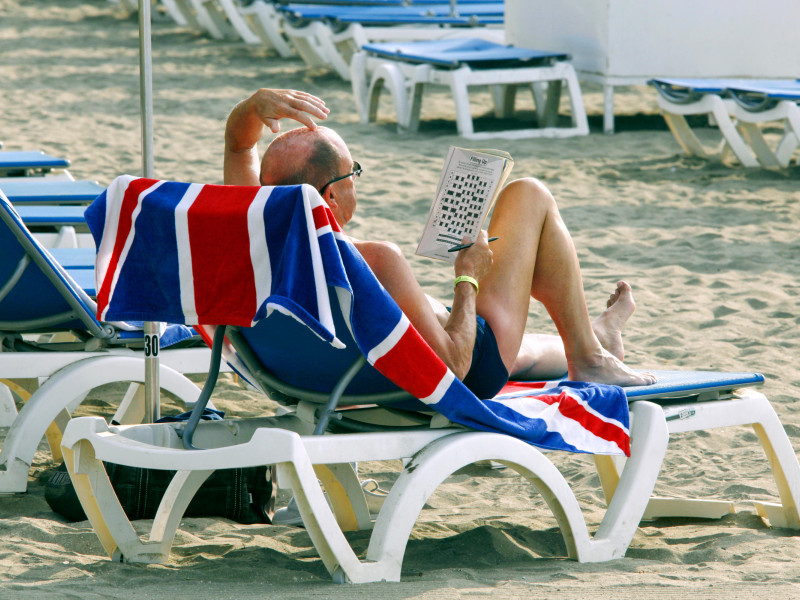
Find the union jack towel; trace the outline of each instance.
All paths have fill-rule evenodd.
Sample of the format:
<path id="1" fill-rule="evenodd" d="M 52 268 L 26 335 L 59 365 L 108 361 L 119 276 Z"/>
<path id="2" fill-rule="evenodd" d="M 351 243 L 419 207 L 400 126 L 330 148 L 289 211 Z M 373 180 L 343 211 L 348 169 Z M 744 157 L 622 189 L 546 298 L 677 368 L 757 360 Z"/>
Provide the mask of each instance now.
<path id="1" fill-rule="evenodd" d="M 493 399 L 479 399 L 454 376 L 413 327 L 340 228 L 323 199 L 311 186 L 249 187 L 190 184 L 125 176 L 120 177 L 86 210 L 86 218 L 97 245 L 96 265 L 98 318 L 108 320 L 162 321 L 192 325 L 252 325 L 276 309 L 297 319 L 329 343 L 341 347 L 331 312 L 341 309 L 359 349 L 381 374 L 454 422 L 479 430 L 506 433 L 543 448 L 601 454 L 629 454 L 629 416 L 626 396 L 620 387 L 564 381 L 553 387 L 512 382 Z M 337 288 L 337 294 L 329 294 L 328 285 Z"/>

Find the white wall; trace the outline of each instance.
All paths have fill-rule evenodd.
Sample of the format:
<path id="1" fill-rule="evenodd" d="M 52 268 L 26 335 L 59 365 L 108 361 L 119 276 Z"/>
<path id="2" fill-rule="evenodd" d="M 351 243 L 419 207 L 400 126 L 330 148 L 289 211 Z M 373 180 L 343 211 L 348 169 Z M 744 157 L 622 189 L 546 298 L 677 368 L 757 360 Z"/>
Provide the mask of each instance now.
<path id="1" fill-rule="evenodd" d="M 573 57 L 573 63 L 578 71 L 612 77 L 645 80 L 654 76 L 715 77 L 800 77 L 800 0 L 506 0 L 506 35 L 508 43 L 524 47 L 570 52 Z"/>

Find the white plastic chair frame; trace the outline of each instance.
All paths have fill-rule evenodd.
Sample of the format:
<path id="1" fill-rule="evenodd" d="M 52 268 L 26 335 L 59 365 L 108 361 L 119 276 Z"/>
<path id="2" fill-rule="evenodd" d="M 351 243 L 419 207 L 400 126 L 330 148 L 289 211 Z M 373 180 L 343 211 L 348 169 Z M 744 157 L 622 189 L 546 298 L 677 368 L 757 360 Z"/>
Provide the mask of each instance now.
<path id="1" fill-rule="evenodd" d="M 696 101 L 685 103 L 674 103 L 661 96 L 657 96 L 657 103 L 668 126 L 677 141 L 686 154 L 717 161 L 723 161 L 732 152 L 742 165 L 748 167 L 757 167 L 759 163 L 747 143 L 742 137 L 730 115 L 735 111 L 735 102 L 728 98 L 724 99 L 716 94 L 704 94 Z M 686 120 L 687 115 L 709 115 L 719 129 L 722 138 L 716 148 L 708 148 L 699 139 Z"/>
<path id="2" fill-rule="evenodd" d="M 103 546 L 116 561 L 165 563 L 183 512 L 199 487 L 214 469 L 277 463 L 279 480 L 290 487 L 312 540 L 334 581 L 358 583 L 399 580 L 403 555 L 410 531 L 428 496 L 453 472 L 476 461 L 495 460 L 525 476 L 543 496 L 562 529 L 569 556 L 583 562 L 605 561 L 623 556 L 633 536 L 655 481 L 667 439 L 666 426 L 658 407 L 645 401 L 634 405 L 633 453 L 618 481 L 608 510 L 595 536 L 590 536 L 577 502 L 566 481 L 546 456 L 530 445 L 506 435 L 450 429 L 388 433 L 371 433 L 323 436 L 301 435 L 303 424 L 295 416 L 199 424 L 195 439 L 205 450 L 184 450 L 179 436 L 184 425 L 167 424 L 110 428 L 102 419 L 86 417 L 71 421 L 64 439 L 62 451 L 81 502 Z M 146 467 L 179 470 L 160 505 L 147 542 L 140 539 L 127 519 L 109 483 L 102 461 Z M 344 531 L 369 528 L 371 523 L 363 493 L 349 462 L 409 459 L 376 518 L 365 562 L 359 561 L 343 535 Z M 325 501 L 318 480 L 323 484 L 333 507 Z"/>
<path id="3" fill-rule="evenodd" d="M 767 98 L 763 103 L 753 104 L 747 101 L 747 97 L 736 90 L 730 90 L 735 103 L 733 115 L 738 122 L 742 134 L 747 140 L 762 167 L 767 168 L 778 168 L 787 167 L 791 161 L 796 150 L 800 144 L 800 107 L 795 100 L 771 100 Z M 758 125 L 769 122 L 779 122 L 784 130 L 784 134 L 774 149 L 768 145 Z"/>
<path id="4" fill-rule="evenodd" d="M 283 32 L 283 18 L 281 14 L 272 3 L 264 0 L 256 0 L 247 5 L 238 7 L 239 12 L 245 20 L 250 28 L 259 38 L 264 45 L 275 50 L 279 56 L 286 58 L 293 55 L 293 50 Z"/>
<path id="5" fill-rule="evenodd" d="M 670 433 L 752 424 L 771 464 L 781 503 L 756 503 L 757 513 L 775 527 L 800 528 L 800 467 L 781 424 L 765 396 L 752 390 L 742 390 L 738 399 L 659 406 L 643 400 L 632 403 L 632 448 L 630 460 L 620 461 L 608 456 L 594 456 L 609 507 L 594 537 L 589 534 L 578 505 L 565 479 L 541 451 L 506 435 L 452 429 L 318 436 L 308 435 L 310 426 L 293 416 L 232 421 L 200 423 L 195 440 L 207 450 L 193 451 L 182 449 L 182 424 L 140 425 L 110 428 L 102 419 L 88 417 L 72 420 L 63 439 L 63 452 L 78 495 L 103 546 L 115 561 L 165 563 L 183 512 L 198 488 L 214 469 L 277 463 L 280 482 L 291 488 L 312 541 L 335 581 L 356 583 L 398 580 L 409 534 L 427 498 L 446 477 L 472 462 L 491 460 L 507 465 L 528 479 L 541 494 L 558 521 L 570 558 L 583 562 L 598 562 L 623 557 L 641 520 L 665 516 L 718 518 L 733 511 L 733 503 L 713 500 L 650 498 Z M 141 540 L 124 514 L 105 473 L 102 460 L 155 469 L 166 466 L 179 470 L 160 506 L 148 538 Z M 405 468 L 389 493 L 373 525 L 361 489 L 349 462 L 404 459 Z M 343 531 L 373 528 L 365 561 L 359 561 L 344 537 Z M 324 499 L 319 482 L 325 487 L 331 506 Z"/>

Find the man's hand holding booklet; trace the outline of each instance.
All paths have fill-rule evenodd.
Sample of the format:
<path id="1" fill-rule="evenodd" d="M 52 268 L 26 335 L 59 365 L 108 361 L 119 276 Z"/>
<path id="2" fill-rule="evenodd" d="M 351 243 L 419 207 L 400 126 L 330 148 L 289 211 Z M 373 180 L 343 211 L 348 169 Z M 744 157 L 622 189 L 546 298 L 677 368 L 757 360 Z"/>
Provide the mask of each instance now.
<path id="1" fill-rule="evenodd" d="M 416 251 L 418 255 L 454 262 L 456 253 L 449 250 L 460 244 L 465 236 L 474 241 L 499 194 L 513 166 L 513 160 L 508 153 L 497 150 L 472 150 L 451 146 L 447 155 L 424 231 Z"/>

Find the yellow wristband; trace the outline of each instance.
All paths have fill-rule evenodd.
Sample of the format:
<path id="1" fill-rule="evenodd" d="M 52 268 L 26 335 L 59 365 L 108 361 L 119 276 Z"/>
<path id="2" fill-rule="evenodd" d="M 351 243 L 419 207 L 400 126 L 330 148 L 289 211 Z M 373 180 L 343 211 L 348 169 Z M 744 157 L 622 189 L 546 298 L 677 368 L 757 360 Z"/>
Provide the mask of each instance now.
<path id="1" fill-rule="evenodd" d="M 470 276 L 462 275 L 455 278 L 454 283 L 454 288 L 461 282 L 468 282 L 472 284 L 475 288 L 477 296 L 479 289 L 479 285 L 477 280 Z"/>

